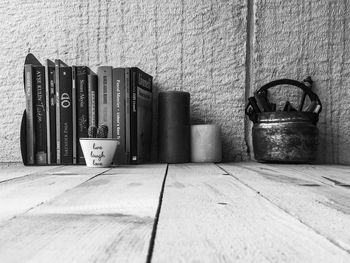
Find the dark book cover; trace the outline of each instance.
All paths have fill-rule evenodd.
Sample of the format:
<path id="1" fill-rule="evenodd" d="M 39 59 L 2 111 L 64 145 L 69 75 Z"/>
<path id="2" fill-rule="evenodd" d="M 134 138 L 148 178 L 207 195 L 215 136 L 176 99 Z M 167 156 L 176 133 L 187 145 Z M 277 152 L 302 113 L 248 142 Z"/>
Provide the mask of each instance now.
<path id="1" fill-rule="evenodd" d="M 56 162 L 57 164 L 61 164 L 61 134 L 60 130 L 61 122 L 61 116 L 60 97 L 60 67 L 62 62 L 56 58 L 55 63 L 55 88 L 56 96 L 55 94 L 56 102 Z"/>
<path id="2" fill-rule="evenodd" d="M 130 164 L 131 159 L 130 150 L 130 124 L 130 101 L 131 100 L 130 93 L 131 95 L 130 88 L 130 68 L 125 68 L 125 127 L 125 137 L 126 143 L 125 141 L 126 152 L 126 156 L 127 164 Z"/>
<path id="3" fill-rule="evenodd" d="M 89 126 L 93 126 L 97 127 L 98 125 L 98 103 L 97 105 L 98 97 L 98 79 L 97 75 L 91 72 L 88 76 L 88 94 L 89 106 L 88 104 L 89 114 L 88 120 L 89 122 Z"/>
<path id="4" fill-rule="evenodd" d="M 112 138 L 112 132 L 113 128 L 112 115 L 112 66 L 100 66 L 97 73 L 98 77 L 98 124 L 100 125 L 104 124 L 108 126 L 108 138 Z"/>
<path id="5" fill-rule="evenodd" d="M 152 130 L 153 100 L 152 87 L 153 81 L 153 77 L 140 70 L 138 70 L 136 79 L 137 91 L 137 106 L 136 104 L 137 110 L 137 163 L 146 163 L 152 161 Z"/>
<path id="6" fill-rule="evenodd" d="M 148 74 L 144 72 L 138 68 L 132 68 L 131 91 L 132 89 L 131 112 L 131 123 L 130 127 L 131 131 L 131 163 L 136 164 L 143 163 L 151 161 L 152 153 L 152 113 L 153 109 L 152 98 L 152 84 L 153 78 Z"/>
<path id="7" fill-rule="evenodd" d="M 114 68 L 113 71 L 113 125 L 112 136 L 117 139 L 118 143 L 117 149 L 114 157 L 113 164 L 127 164 L 126 146 L 125 129 L 125 68 Z"/>
<path id="8" fill-rule="evenodd" d="M 55 67 L 54 63 L 50 60 L 47 59 L 45 65 L 46 99 L 47 133 L 47 163 L 52 164 L 56 163 L 56 111 L 55 90 L 55 85 L 54 81 Z"/>
<path id="9" fill-rule="evenodd" d="M 138 162 L 137 149 L 137 79 L 136 81 L 138 69 L 134 67 L 130 69 L 130 97 L 131 95 L 130 102 L 130 154 L 131 158 L 130 163 L 133 164 L 137 164 Z"/>
<path id="10" fill-rule="evenodd" d="M 84 66 L 76 67 L 76 75 L 77 97 L 77 137 L 76 146 L 78 150 L 78 164 L 85 164 L 85 161 L 81 146 L 78 139 L 88 137 L 88 129 L 89 121 L 88 117 L 89 113 L 88 103 L 89 105 L 88 86 L 88 68 Z"/>
<path id="11" fill-rule="evenodd" d="M 73 160 L 73 145 L 72 104 L 72 68 L 68 66 L 59 60 L 55 60 L 56 86 L 56 104 L 57 102 L 56 109 L 57 139 L 57 164 L 72 164 Z"/>
<path id="12" fill-rule="evenodd" d="M 33 65 L 29 64 L 24 65 L 24 82 L 26 101 L 26 145 L 27 163 L 30 164 L 34 164 L 35 162 L 34 148 L 35 144 L 34 118 L 33 95 L 33 85 L 34 80 L 33 69 Z"/>
<path id="13" fill-rule="evenodd" d="M 77 100 L 77 86 L 78 86 L 76 74 L 77 74 L 77 68 L 76 66 L 72 66 L 72 100 L 71 98 L 72 106 L 72 154 L 72 163 L 75 164 L 77 163 L 77 104 L 79 103 Z"/>
<path id="14" fill-rule="evenodd" d="M 37 66 L 33 68 L 34 80 L 35 78 L 34 85 L 34 93 L 33 91 L 34 99 L 34 113 L 35 145 L 36 143 L 35 150 L 35 164 L 47 164 L 47 133 L 46 110 L 46 101 L 45 78 L 45 68 L 42 66 Z"/>

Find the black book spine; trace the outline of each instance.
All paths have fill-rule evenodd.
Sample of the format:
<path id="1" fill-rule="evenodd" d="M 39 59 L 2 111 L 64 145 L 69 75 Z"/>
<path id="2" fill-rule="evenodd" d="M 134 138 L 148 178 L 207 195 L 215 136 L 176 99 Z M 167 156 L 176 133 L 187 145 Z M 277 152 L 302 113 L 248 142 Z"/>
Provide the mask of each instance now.
<path id="1" fill-rule="evenodd" d="M 75 69 L 77 69 L 76 73 L 77 93 L 77 136 L 78 162 L 80 164 L 85 164 L 85 161 L 81 146 L 78 139 L 88 137 L 88 126 L 89 122 L 88 117 L 89 112 L 88 105 L 89 102 L 88 97 L 88 86 L 87 67 L 83 66 L 80 66 Z"/>
<path id="2" fill-rule="evenodd" d="M 130 112 L 131 106 L 130 108 L 131 102 L 130 104 L 131 99 L 129 98 L 131 98 L 130 93 L 131 95 L 130 86 L 130 68 L 125 68 L 125 127 L 125 137 L 126 143 L 125 141 L 126 153 L 126 160 L 127 164 L 130 164 L 130 159 L 131 161 L 130 154 Z"/>
<path id="3" fill-rule="evenodd" d="M 45 75 L 45 68 L 42 66 L 34 67 L 35 87 L 34 97 L 35 103 L 34 111 L 35 121 L 35 139 L 36 145 L 35 156 L 35 160 L 37 164 L 47 164 L 47 135 L 46 108 Z"/>
<path id="4" fill-rule="evenodd" d="M 50 129 L 50 135 L 51 159 L 51 163 L 56 163 L 56 112 L 56 108 L 55 87 L 55 83 L 54 79 L 55 75 L 55 68 L 53 67 L 49 67 L 48 77 L 49 93 L 49 107 L 50 123 L 49 122 Z"/>
<path id="5" fill-rule="evenodd" d="M 93 74 L 89 74 L 88 77 L 88 95 L 89 105 L 88 107 L 89 111 L 89 115 L 88 119 L 89 123 L 89 126 L 93 126 L 97 127 L 98 123 L 98 111 L 97 113 L 98 107 L 98 103 L 97 105 L 98 97 L 98 79 L 97 75 Z"/>
<path id="6" fill-rule="evenodd" d="M 47 164 L 51 164 L 51 156 L 52 158 L 51 151 L 51 133 L 50 124 L 51 120 L 50 115 L 50 94 L 49 75 L 49 66 L 47 61 L 46 60 L 45 71 L 45 89 L 46 109 L 46 120 L 47 130 L 46 128 L 47 134 Z"/>
<path id="7" fill-rule="evenodd" d="M 60 78 L 61 72 L 60 64 L 59 60 L 55 60 L 55 79 L 56 107 L 56 162 L 57 164 L 61 164 L 61 128 L 60 130 L 61 122 L 61 109 L 60 105 L 61 87 L 61 82 Z"/>
<path id="8" fill-rule="evenodd" d="M 29 65 L 25 65 L 24 76 L 25 85 L 26 105 L 26 135 L 27 163 L 30 164 L 34 164 L 35 160 L 34 153 L 34 143 L 35 137 L 34 128 L 34 124 L 33 101 L 33 86 L 34 88 L 33 66 L 28 64 Z"/>
<path id="9" fill-rule="evenodd" d="M 60 76 L 59 74 L 60 80 L 60 94 L 59 98 L 60 104 L 59 103 L 60 111 L 60 130 L 61 152 L 61 164 L 72 164 L 73 158 L 73 140 L 72 105 L 72 71 L 71 67 L 61 67 L 60 70 Z"/>
<path id="10" fill-rule="evenodd" d="M 78 105 L 77 96 L 77 86 L 78 86 L 76 73 L 77 75 L 77 68 L 76 66 L 72 66 L 72 100 L 71 98 L 72 106 L 72 141 L 73 139 L 72 148 L 72 163 L 75 164 L 77 163 L 77 139 L 78 141 L 77 134 L 77 103 Z"/>
<path id="11" fill-rule="evenodd" d="M 143 163 L 151 161 L 152 153 L 152 128 L 153 102 L 152 89 L 153 77 L 142 71 L 140 69 L 137 74 L 137 81 L 136 85 L 137 89 L 137 148 L 137 163 Z"/>
<path id="12" fill-rule="evenodd" d="M 130 87 L 131 91 L 130 116 L 130 148 L 131 160 L 131 164 L 136 164 L 138 163 L 137 154 L 137 84 L 136 86 L 137 80 L 137 68 L 131 68 L 130 72 L 131 74 L 131 82 Z"/>

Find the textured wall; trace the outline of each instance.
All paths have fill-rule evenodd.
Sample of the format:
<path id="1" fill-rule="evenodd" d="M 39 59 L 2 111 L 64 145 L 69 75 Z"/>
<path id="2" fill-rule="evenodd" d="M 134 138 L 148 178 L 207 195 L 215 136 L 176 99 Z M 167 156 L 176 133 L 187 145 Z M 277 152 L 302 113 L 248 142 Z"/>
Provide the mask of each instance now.
<path id="1" fill-rule="evenodd" d="M 138 66 L 154 76 L 156 87 L 160 90 L 182 90 L 192 92 L 192 117 L 194 122 L 204 121 L 219 123 L 223 128 L 224 151 L 225 160 L 247 160 L 245 138 L 249 145 L 250 127 L 244 121 L 243 109 L 246 97 L 263 84 L 274 79 L 284 77 L 301 79 L 310 74 L 315 81 L 315 91 L 319 94 L 324 107 L 319 124 L 321 136 L 319 162 L 350 163 L 350 123 L 349 119 L 350 79 L 350 13 L 348 1 L 327 0 L 323 1 L 311 0 L 288 1 L 276 0 L 237 0 L 233 1 L 175 0 L 88 1 L 80 0 L 63 1 L 1 0 L 0 5 L 1 30 L 0 55 L 2 66 L 0 73 L 0 89 L 2 96 L 0 106 L 0 161 L 19 161 L 19 125 L 22 112 L 25 107 L 22 79 L 23 61 L 28 49 L 43 61 L 47 58 L 61 58 L 69 64 L 87 64 L 94 70 L 100 65 L 127 66 Z M 290 91 L 289 100 L 296 102 L 301 92 Z M 275 96 L 280 97 L 287 95 L 281 90 L 277 90 Z"/>
<path id="2" fill-rule="evenodd" d="M 195 122 L 199 120 L 218 123 L 222 126 L 224 143 L 224 155 L 226 160 L 241 160 L 247 157 L 244 136 L 244 118 L 242 111 L 244 104 L 246 22 L 246 8 L 245 1 L 164 0 L 101 1 L 47 1 L 41 0 L 9 1 L 1 0 L 0 5 L 0 31 L 2 40 L 0 44 L 0 59 L 3 67 L 0 73 L 0 89 L 2 96 L 0 107 L 0 147 L 7 150 L 0 151 L 0 161 L 19 161 L 19 128 L 21 115 L 25 106 L 22 75 L 24 58 L 29 48 L 42 62 L 47 58 L 60 58 L 70 65 L 79 64 L 87 64 L 94 70 L 100 65 L 125 66 L 138 66 L 155 77 L 155 85 L 161 90 L 180 90 L 192 92 L 192 116 Z"/>
<path id="3" fill-rule="evenodd" d="M 313 0 L 285 1 L 279 0 L 256 0 L 254 9 L 253 27 L 254 31 L 251 49 L 252 60 L 251 75 L 251 91 L 274 79 L 287 77 L 301 80 L 308 75 L 312 76 L 314 80 L 315 91 L 319 96 L 323 104 L 323 110 L 320 116 L 319 126 L 320 136 L 319 155 L 318 162 L 339 163 L 350 164 L 350 38 L 350 4 L 347 0 L 341 1 L 328 0 L 323 1 Z M 301 92 L 292 89 L 289 94 L 291 101 L 297 102 Z M 287 95 L 280 90 L 277 94 L 285 102 Z"/>

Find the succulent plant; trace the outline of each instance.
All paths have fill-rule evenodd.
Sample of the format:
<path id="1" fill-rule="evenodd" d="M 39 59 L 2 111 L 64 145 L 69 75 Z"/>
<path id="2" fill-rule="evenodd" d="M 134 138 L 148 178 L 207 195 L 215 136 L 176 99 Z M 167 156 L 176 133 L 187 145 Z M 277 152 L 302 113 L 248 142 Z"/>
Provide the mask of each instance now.
<path id="1" fill-rule="evenodd" d="M 103 124 L 98 127 L 96 137 L 99 138 L 107 138 L 108 134 L 108 126 L 104 124 Z"/>
<path id="2" fill-rule="evenodd" d="M 94 125 L 90 126 L 89 125 L 88 132 L 88 137 L 91 138 L 96 138 L 97 130 L 96 126 L 92 126 Z"/>

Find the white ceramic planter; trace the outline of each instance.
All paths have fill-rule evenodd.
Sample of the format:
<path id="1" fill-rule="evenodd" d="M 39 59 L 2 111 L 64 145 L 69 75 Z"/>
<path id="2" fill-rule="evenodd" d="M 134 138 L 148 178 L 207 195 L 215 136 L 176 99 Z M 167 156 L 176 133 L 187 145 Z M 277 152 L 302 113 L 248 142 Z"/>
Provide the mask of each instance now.
<path id="1" fill-rule="evenodd" d="M 107 167 L 111 165 L 113 158 L 117 148 L 117 140 L 112 138 L 80 138 L 80 142 L 86 163 L 87 167 Z"/>

